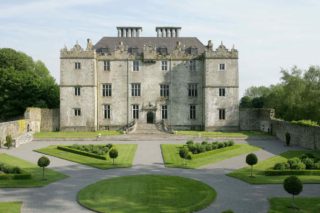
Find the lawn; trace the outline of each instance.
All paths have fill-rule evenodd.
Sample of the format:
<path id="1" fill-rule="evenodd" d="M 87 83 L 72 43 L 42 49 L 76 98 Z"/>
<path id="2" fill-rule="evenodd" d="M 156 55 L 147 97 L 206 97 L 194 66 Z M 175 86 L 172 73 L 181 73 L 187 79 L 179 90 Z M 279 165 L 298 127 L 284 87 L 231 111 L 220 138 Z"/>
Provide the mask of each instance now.
<path id="1" fill-rule="evenodd" d="M 9 213 L 20 213 L 21 211 L 22 202 L 0 202 L 0 212 Z"/>
<path id="2" fill-rule="evenodd" d="M 176 134 L 179 135 L 184 135 L 198 137 L 206 137 L 211 138 L 209 137 L 216 138 L 246 138 L 252 136 L 270 136 L 270 135 L 264 132 L 258 131 L 247 131 L 229 132 L 218 132 L 200 131 L 176 131 Z"/>
<path id="3" fill-rule="evenodd" d="M 259 161 L 257 165 L 255 165 L 253 170 L 255 177 L 249 177 L 250 173 L 250 167 L 247 167 L 236 170 L 231 173 L 227 174 L 229 176 L 234 177 L 249 183 L 254 184 L 276 184 L 283 183 L 284 179 L 289 176 L 288 175 L 276 176 L 268 176 L 264 175 L 264 171 L 271 168 L 277 163 L 285 162 L 289 159 L 294 157 L 298 157 L 305 153 L 310 152 L 314 154 L 316 156 L 320 157 L 320 152 L 318 151 L 289 151 L 276 156 L 275 156 L 264 161 L 260 162 Z M 298 177 L 300 178 L 303 183 L 320 183 L 320 176 L 299 175 Z"/>
<path id="4" fill-rule="evenodd" d="M 296 210 L 291 208 L 287 207 L 291 205 L 291 197 L 289 198 L 273 198 L 269 199 L 270 206 L 269 213 L 298 213 L 296 212 L 303 213 L 319 213 L 320 211 L 320 197 L 313 198 L 309 197 L 296 197 L 295 200 L 295 204 L 299 207 L 299 211 Z"/>
<path id="5" fill-rule="evenodd" d="M 17 166 L 24 170 L 32 175 L 32 179 L 20 180 L 11 180 L 13 179 L 5 180 L 1 180 L 0 183 L 0 187 L 3 188 L 10 188 L 31 187 L 37 187 L 44 186 L 53 182 L 66 178 L 67 176 L 59 172 L 57 172 L 48 168 L 45 169 L 45 176 L 46 180 L 42 180 L 42 168 L 40 168 L 35 164 L 26 161 L 6 154 L 0 154 L 0 162 L 2 162 L 8 165 L 15 166 Z"/>
<path id="6" fill-rule="evenodd" d="M 72 153 L 67 151 L 59 150 L 56 145 L 54 145 L 39 149 L 34 151 L 53 156 L 67 160 L 86 165 L 101 169 L 120 168 L 131 167 L 137 146 L 138 145 L 132 144 L 114 144 L 115 148 L 117 149 L 119 154 L 117 158 L 115 159 L 115 163 L 113 166 L 112 161 L 113 160 L 109 158 L 107 153 L 107 160 L 103 160 L 78 154 Z"/>
<path id="7" fill-rule="evenodd" d="M 120 131 L 112 131 L 100 130 L 102 131 L 98 131 L 78 132 L 39 132 L 34 134 L 34 137 L 37 138 L 41 139 L 42 138 L 96 138 L 100 133 L 102 137 L 103 136 L 109 136 L 120 135 L 123 133 Z"/>
<path id="8" fill-rule="evenodd" d="M 162 144 L 161 146 L 162 154 L 164 161 L 166 167 L 192 168 L 197 168 L 205 165 L 214 163 L 233 157 L 243 154 L 256 151 L 260 149 L 260 148 L 246 144 L 238 144 L 228 147 L 214 150 L 207 152 L 192 155 L 193 160 L 189 160 L 185 161 L 179 156 L 179 150 L 182 144 Z"/>
<path id="9" fill-rule="evenodd" d="M 138 175 L 136 176 L 131 176 L 119 177 L 100 181 L 84 188 L 78 194 L 77 199 L 80 204 L 89 209 L 99 212 L 110 212 L 133 213 L 166 212 L 179 213 L 194 212 L 204 208 L 211 204 L 215 199 L 217 194 L 216 194 L 215 190 L 206 184 L 192 179 L 174 176 L 150 175 Z"/>

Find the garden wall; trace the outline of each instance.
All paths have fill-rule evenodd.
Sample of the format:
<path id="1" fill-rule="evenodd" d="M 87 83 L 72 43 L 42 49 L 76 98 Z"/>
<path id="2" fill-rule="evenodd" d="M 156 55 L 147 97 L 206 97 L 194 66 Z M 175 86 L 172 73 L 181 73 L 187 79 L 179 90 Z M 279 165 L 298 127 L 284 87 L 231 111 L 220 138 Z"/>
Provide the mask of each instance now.
<path id="1" fill-rule="evenodd" d="M 281 141 L 285 142 L 285 136 L 286 132 L 290 133 L 291 137 L 291 144 L 294 145 L 299 146 L 310 149 L 320 149 L 320 127 L 304 126 L 293 124 L 292 123 L 274 118 L 275 111 L 272 109 L 263 109 L 248 108 L 244 109 L 240 109 L 240 130 L 258 130 L 268 132 L 273 135 L 277 137 Z"/>

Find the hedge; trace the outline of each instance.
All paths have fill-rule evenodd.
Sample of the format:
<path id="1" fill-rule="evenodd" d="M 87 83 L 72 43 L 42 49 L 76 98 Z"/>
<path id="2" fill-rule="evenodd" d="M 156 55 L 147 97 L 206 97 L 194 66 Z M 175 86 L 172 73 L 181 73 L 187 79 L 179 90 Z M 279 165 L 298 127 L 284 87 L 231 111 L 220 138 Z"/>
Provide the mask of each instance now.
<path id="1" fill-rule="evenodd" d="M 320 170 L 267 170 L 263 173 L 267 176 L 273 176 L 290 175 L 305 175 L 312 176 L 310 175 L 320 176 Z"/>
<path id="2" fill-rule="evenodd" d="M 57 149 L 73 153 L 78 154 L 89 157 L 91 157 L 103 160 L 107 160 L 106 156 L 103 156 L 87 152 L 75 149 L 73 149 L 69 147 L 61 146 L 57 146 Z"/>
<path id="3" fill-rule="evenodd" d="M 0 180 L 7 180 L 11 179 L 16 180 L 23 180 L 30 179 L 32 178 L 31 174 L 27 173 L 23 173 L 21 174 L 0 174 Z"/>

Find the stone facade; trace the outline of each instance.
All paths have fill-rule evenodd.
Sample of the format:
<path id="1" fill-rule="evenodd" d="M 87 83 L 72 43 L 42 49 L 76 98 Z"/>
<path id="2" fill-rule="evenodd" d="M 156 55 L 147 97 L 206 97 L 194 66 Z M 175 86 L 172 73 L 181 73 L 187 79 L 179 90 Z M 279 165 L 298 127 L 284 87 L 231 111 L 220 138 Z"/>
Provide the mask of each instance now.
<path id="1" fill-rule="evenodd" d="M 157 37 L 140 37 L 142 27 L 118 27 L 118 37 L 104 37 L 94 46 L 88 38 L 87 46 L 84 50 L 78 43 L 71 49 L 64 48 L 60 52 L 60 70 L 61 74 L 60 91 L 60 130 L 67 131 L 109 129 L 118 129 L 126 126 L 134 120 L 138 123 L 157 123 L 164 120 L 167 125 L 174 129 L 236 130 L 239 126 L 238 93 L 239 93 L 238 62 L 238 51 L 233 48 L 229 51 L 222 43 L 215 50 L 210 40 L 205 46 L 196 37 L 179 37 L 180 28 L 170 27 L 156 27 Z M 140 87 L 140 95 L 132 96 L 132 83 L 138 83 Z M 104 83 L 111 85 L 111 95 L 103 94 Z M 161 85 L 166 85 L 169 92 L 168 96 L 161 94 Z M 139 118 L 134 118 L 133 111 L 134 104 L 138 106 Z M 105 106 L 110 105 L 110 117 L 105 115 Z M 196 85 L 196 92 L 190 92 L 192 85 Z M 163 115 L 165 105 L 167 109 L 167 116 Z M 137 63 L 139 67 L 136 71 Z"/>

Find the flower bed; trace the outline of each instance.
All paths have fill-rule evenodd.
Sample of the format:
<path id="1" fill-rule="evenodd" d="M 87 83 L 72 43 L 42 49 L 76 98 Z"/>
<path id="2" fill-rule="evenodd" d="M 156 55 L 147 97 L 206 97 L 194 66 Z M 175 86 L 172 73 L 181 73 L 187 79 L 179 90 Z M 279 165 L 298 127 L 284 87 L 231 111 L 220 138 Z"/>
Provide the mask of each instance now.
<path id="1" fill-rule="evenodd" d="M 112 146 L 112 144 L 102 145 L 80 145 L 74 144 L 76 145 L 68 146 L 57 146 L 57 149 L 64 150 L 62 151 L 67 151 L 72 153 L 79 154 L 84 156 L 91 157 L 103 160 L 107 160 L 107 159 L 106 155 Z"/>

